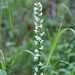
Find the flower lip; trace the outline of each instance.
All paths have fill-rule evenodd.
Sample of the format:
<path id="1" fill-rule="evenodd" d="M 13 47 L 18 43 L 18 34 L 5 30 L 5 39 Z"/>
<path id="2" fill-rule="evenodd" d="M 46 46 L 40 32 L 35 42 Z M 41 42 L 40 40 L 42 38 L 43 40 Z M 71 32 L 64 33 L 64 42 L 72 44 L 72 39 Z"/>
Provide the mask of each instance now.
<path id="1" fill-rule="evenodd" d="M 43 65 L 40 61 L 38 65 L 38 66 L 42 66 Z"/>
<path id="2" fill-rule="evenodd" d="M 33 50 L 36 52 L 34 53 L 38 53 L 39 52 L 38 49 Z"/>
<path id="3" fill-rule="evenodd" d="M 38 59 L 38 57 L 34 56 L 34 60 L 32 61 L 37 61 Z"/>

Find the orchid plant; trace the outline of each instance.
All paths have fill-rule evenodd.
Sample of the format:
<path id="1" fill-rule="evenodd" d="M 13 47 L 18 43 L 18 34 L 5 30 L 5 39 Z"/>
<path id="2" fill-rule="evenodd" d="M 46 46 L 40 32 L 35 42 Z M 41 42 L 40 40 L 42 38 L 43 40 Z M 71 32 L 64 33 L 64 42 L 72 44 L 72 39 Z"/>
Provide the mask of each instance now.
<path id="1" fill-rule="evenodd" d="M 34 2 L 34 7 L 35 5 L 34 10 L 34 14 L 35 20 L 34 25 L 35 23 L 35 27 L 34 31 L 36 35 L 35 36 L 35 41 L 34 42 L 36 46 L 36 49 L 34 51 L 35 53 L 33 62 L 34 60 L 35 64 L 36 62 L 35 71 L 34 75 L 44 75 L 44 73 L 42 73 L 42 69 L 41 68 L 43 65 L 41 61 L 41 53 L 44 47 L 43 48 L 42 44 L 44 40 L 43 41 L 42 37 L 44 34 L 44 32 L 42 32 L 43 23 L 43 19 L 41 19 L 42 14 L 43 16 L 42 9 L 42 4 L 39 2 L 35 3 Z"/>

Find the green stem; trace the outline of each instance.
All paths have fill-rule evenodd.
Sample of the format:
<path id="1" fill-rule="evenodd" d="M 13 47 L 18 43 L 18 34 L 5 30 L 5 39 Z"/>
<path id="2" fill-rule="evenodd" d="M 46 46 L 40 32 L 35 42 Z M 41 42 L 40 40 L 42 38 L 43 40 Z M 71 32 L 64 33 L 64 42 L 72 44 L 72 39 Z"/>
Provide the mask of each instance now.
<path id="1" fill-rule="evenodd" d="M 1 5 L 1 11 L 0 22 L 1 22 L 0 25 L 0 47 L 2 43 L 2 42 L 1 38 L 2 39 L 1 31 L 2 19 L 2 10 L 3 0 L 2 0 Z"/>

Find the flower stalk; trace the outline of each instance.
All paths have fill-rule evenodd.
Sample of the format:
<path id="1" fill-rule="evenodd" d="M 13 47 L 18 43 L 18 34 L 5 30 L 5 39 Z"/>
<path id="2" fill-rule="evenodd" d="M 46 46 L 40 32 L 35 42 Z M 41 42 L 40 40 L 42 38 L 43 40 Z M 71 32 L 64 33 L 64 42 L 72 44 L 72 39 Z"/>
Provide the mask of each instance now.
<path id="1" fill-rule="evenodd" d="M 44 73 L 42 73 L 42 69 L 41 68 L 43 65 L 41 61 L 41 52 L 43 49 L 43 48 L 42 44 L 44 40 L 43 41 L 42 37 L 44 34 L 44 32 L 42 32 L 43 23 L 43 19 L 41 18 L 43 14 L 42 11 L 42 4 L 39 2 L 35 3 L 34 2 L 34 7 L 35 5 L 34 10 L 34 14 L 35 20 L 34 25 L 35 23 L 35 27 L 34 31 L 36 35 L 35 34 L 35 38 L 34 42 L 36 46 L 36 49 L 34 50 L 35 52 L 34 61 L 36 64 L 35 68 L 35 72 L 34 75 L 44 75 Z"/>

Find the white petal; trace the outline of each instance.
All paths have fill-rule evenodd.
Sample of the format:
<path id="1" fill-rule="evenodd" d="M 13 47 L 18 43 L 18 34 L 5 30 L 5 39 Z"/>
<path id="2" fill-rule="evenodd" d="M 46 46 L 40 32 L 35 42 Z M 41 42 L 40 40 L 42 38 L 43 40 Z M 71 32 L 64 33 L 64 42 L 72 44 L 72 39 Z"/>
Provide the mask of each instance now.
<path id="1" fill-rule="evenodd" d="M 38 26 L 35 26 L 36 31 L 38 28 Z"/>
<path id="2" fill-rule="evenodd" d="M 44 13 L 40 13 L 39 16 L 42 16 L 43 14 Z"/>
<path id="3" fill-rule="evenodd" d="M 36 6 L 39 4 L 35 3 L 33 4 Z"/>
<path id="4" fill-rule="evenodd" d="M 39 11 L 42 11 L 43 8 L 41 7 Z"/>
<path id="5" fill-rule="evenodd" d="M 42 24 L 38 27 L 42 28 L 43 25 Z"/>
<path id="6" fill-rule="evenodd" d="M 34 29 L 35 33 L 39 32 L 36 30 L 35 30 Z"/>
<path id="7" fill-rule="evenodd" d="M 41 55 L 38 53 L 34 56 L 39 57 Z"/>
<path id="8" fill-rule="evenodd" d="M 35 10 L 34 13 L 35 15 L 38 14 Z"/>
<path id="9" fill-rule="evenodd" d="M 39 9 L 35 7 L 34 6 L 34 11 L 37 11 Z"/>
<path id="10" fill-rule="evenodd" d="M 43 19 L 39 22 L 42 23 L 43 23 L 44 20 Z"/>
<path id="11" fill-rule="evenodd" d="M 41 5 L 41 2 L 38 2 L 39 5 Z"/>
<path id="12" fill-rule="evenodd" d="M 41 75 L 44 75 L 44 73 L 41 73 Z"/>
<path id="13" fill-rule="evenodd" d="M 36 41 L 34 41 L 34 42 L 36 46 L 38 42 Z"/>
<path id="14" fill-rule="evenodd" d="M 38 68 L 36 67 L 35 66 L 35 71 L 38 72 Z"/>
<path id="15" fill-rule="evenodd" d="M 34 75 L 37 75 L 35 72 Z"/>
<path id="16" fill-rule="evenodd" d="M 38 59 L 39 58 L 35 56 L 33 61 L 37 61 Z"/>
<path id="17" fill-rule="evenodd" d="M 36 26 L 38 25 L 36 24 L 38 23 L 34 22 Z"/>
<path id="18" fill-rule="evenodd" d="M 38 49 L 42 50 L 44 47 L 42 46 Z"/>
<path id="19" fill-rule="evenodd" d="M 39 52 L 37 49 L 33 50 L 37 53 Z"/>
<path id="20" fill-rule="evenodd" d="M 40 43 L 43 43 L 44 40 L 41 40 Z"/>
<path id="21" fill-rule="evenodd" d="M 40 61 L 38 65 L 38 66 L 42 66 L 43 65 Z"/>
<path id="22" fill-rule="evenodd" d="M 45 32 L 43 32 L 39 35 L 43 36 Z"/>

